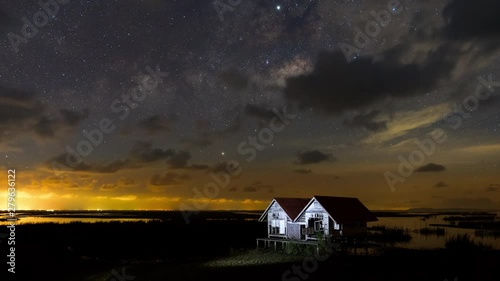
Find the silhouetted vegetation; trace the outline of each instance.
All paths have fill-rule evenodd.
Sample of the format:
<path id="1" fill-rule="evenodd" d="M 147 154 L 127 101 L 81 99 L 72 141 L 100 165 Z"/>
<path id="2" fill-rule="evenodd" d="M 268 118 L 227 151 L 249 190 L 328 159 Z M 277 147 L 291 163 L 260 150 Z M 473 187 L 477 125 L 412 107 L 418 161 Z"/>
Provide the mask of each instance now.
<path id="1" fill-rule="evenodd" d="M 422 235 L 431 235 L 442 236 L 446 233 L 444 228 L 439 228 L 441 227 L 432 228 L 426 227 L 418 230 L 418 234 L 419 233 Z"/>
<path id="2" fill-rule="evenodd" d="M 480 242 L 476 242 L 467 234 L 457 234 L 456 236 L 447 239 L 445 244 L 445 248 L 449 250 L 477 250 L 492 249 L 492 246 Z"/>
<path id="3" fill-rule="evenodd" d="M 448 221 L 474 221 L 495 220 L 496 216 L 496 214 L 490 214 L 488 215 L 473 215 L 453 216 L 448 216 L 443 218 L 443 220 Z"/>
<path id="4" fill-rule="evenodd" d="M 394 227 L 389 228 L 387 227 L 376 227 L 377 231 L 370 231 L 368 235 L 368 240 L 376 242 L 389 243 L 403 242 L 407 242 L 411 240 L 411 235 L 407 232 L 409 231 L 402 228 Z"/>

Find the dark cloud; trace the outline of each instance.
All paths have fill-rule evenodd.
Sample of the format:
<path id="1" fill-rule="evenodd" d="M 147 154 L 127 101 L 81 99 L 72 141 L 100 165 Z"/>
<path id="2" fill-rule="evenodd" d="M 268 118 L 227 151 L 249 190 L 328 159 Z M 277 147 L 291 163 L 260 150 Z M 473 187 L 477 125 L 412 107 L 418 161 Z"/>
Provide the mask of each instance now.
<path id="1" fill-rule="evenodd" d="M 181 169 L 186 168 L 188 164 L 188 160 L 191 159 L 191 154 L 187 151 L 178 151 L 167 160 L 167 163 L 171 169 Z"/>
<path id="2" fill-rule="evenodd" d="M 492 192 L 496 192 L 496 191 L 500 190 L 500 184 L 490 184 L 487 188 L 486 186 L 486 191 Z"/>
<path id="3" fill-rule="evenodd" d="M 305 174 L 311 174 L 312 172 L 312 170 L 310 169 L 297 169 L 293 171 L 294 173 Z"/>
<path id="4" fill-rule="evenodd" d="M 243 192 L 257 192 L 264 189 L 268 191 L 269 193 L 273 193 L 273 185 L 265 184 L 259 181 L 256 181 L 251 185 L 243 187 Z"/>
<path id="5" fill-rule="evenodd" d="M 386 121 L 375 121 L 374 119 L 378 117 L 381 113 L 378 111 L 370 111 L 368 112 L 363 114 L 359 114 L 349 119 L 344 120 L 344 125 L 351 127 L 358 127 L 366 129 L 366 130 L 375 132 L 382 131 L 387 129 L 387 125 Z"/>
<path id="6" fill-rule="evenodd" d="M 188 165 L 188 161 L 191 157 L 190 153 L 186 151 L 176 151 L 172 149 L 166 149 L 154 148 L 151 142 L 136 141 L 125 160 L 116 160 L 108 164 L 103 165 L 96 163 L 87 163 L 82 159 L 81 163 L 75 167 L 69 167 L 69 164 L 66 164 L 66 158 L 68 154 L 64 153 L 45 162 L 47 166 L 52 167 L 53 162 L 64 165 L 69 169 L 75 171 L 86 171 L 98 173 L 113 173 L 122 169 L 135 169 L 144 167 L 146 164 L 155 162 L 161 160 L 166 160 L 166 162 L 171 169 L 183 169 L 202 170 L 210 168 L 206 165 L 198 164 Z"/>
<path id="7" fill-rule="evenodd" d="M 495 41 L 499 42 L 498 37 L 500 34 L 500 1 L 482 0 L 473 1 L 463 0 L 453 0 L 443 9 L 443 17 L 446 24 L 445 30 L 445 36 L 454 39 L 464 39 L 468 40 L 473 39 L 495 39 Z"/>
<path id="8" fill-rule="evenodd" d="M 155 115 L 139 122 L 137 126 L 148 134 L 153 135 L 153 134 L 169 132 L 170 130 L 170 121 L 167 119 L 159 115 Z"/>
<path id="9" fill-rule="evenodd" d="M 158 186 L 164 186 L 177 185 L 182 184 L 184 180 L 190 179 L 190 176 L 186 174 L 181 174 L 170 172 L 162 174 L 155 174 L 151 177 L 149 182 L 151 185 Z"/>
<path id="10" fill-rule="evenodd" d="M 442 205 L 447 208 L 474 209 L 494 209 L 499 207 L 499 205 L 494 202 L 490 199 L 486 198 L 471 198 L 463 197 L 465 198 L 460 198 L 450 199 L 444 200 Z"/>
<path id="11" fill-rule="evenodd" d="M 60 110 L 60 116 L 50 116 L 47 109 L 35 98 L 35 92 L 17 90 L 0 86 L 0 141 L 5 136 L 9 135 L 13 137 L 17 134 L 25 132 L 29 133 L 34 132 L 39 137 L 46 139 L 57 137 L 57 132 L 70 130 L 77 126 L 82 120 L 88 116 L 88 111 L 81 112 L 64 109 Z"/>
<path id="12" fill-rule="evenodd" d="M 223 172 L 227 172 L 227 162 L 221 162 L 213 165 L 209 170 L 215 173 Z"/>
<path id="13" fill-rule="evenodd" d="M 246 89 L 249 83 L 248 77 L 234 69 L 230 69 L 225 71 L 220 74 L 220 77 L 224 85 L 225 85 L 232 89 L 237 90 L 242 90 Z"/>
<path id="14" fill-rule="evenodd" d="M 34 92 L 22 91 L 14 89 L 6 88 L 0 86 L 0 129 L 4 130 L 11 126 L 16 126 L 26 121 L 40 118 L 43 111 L 43 108 L 39 102 L 34 98 Z"/>
<path id="15" fill-rule="evenodd" d="M 141 166 L 134 163 L 128 159 L 124 160 L 116 160 L 111 162 L 107 164 L 102 164 L 94 163 L 90 164 L 83 161 L 74 167 L 70 167 L 66 160 L 68 156 L 67 152 L 60 155 L 46 161 L 44 164 L 50 168 L 54 168 L 60 170 L 63 172 L 68 170 L 75 171 L 81 171 L 97 173 L 114 173 L 120 170 L 125 169 L 131 169 L 140 168 Z M 73 155 L 70 155 L 72 160 Z"/>
<path id="16" fill-rule="evenodd" d="M 442 181 L 441 181 L 437 183 L 432 187 L 436 188 L 449 187 L 450 185 Z"/>
<path id="17" fill-rule="evenodd" d="M 105 191 L 109 191 L 118 189 L 119 186 L 116 184 L 103 184 L 102 186 L 101 184 L 100 190 Z"/>
<path id="18" fill-rule="evenodd" d="M 313 164 L 324 162 L 331 162 L 336 160 L 336 158 L 331 154 L 326 154 L 320 151 L 316 150 L 312 150 L 312 151 L 297 152 L 297 157 L 298 159 L 296 163 L 300 165 Z"/>
<path id="19" fill-rule="evenodd" d="M 444 171 L 446 170 L 445 166 L 438 164 L 433 163 L 429 163 L 429 164 L 423 166 L 416 169 L 415 171 L 418 172 L 439 172 Z"/>
<path id="20" fill-rule="evenodd" d="M 55 121 L 48 118 L 49 117 L 42 116 L 38 122 L 34 125 L 34 130 L 37 135 L 43 138 L 53 138 L 55 134 L 54 131 L 53 126 L 55 125 Z"/>
<path id="21" fill-rule="evenodd" d="M 60 109 L 60 113 L 62 116 L 62 121 L 68 125 L 71 126 L 75 126 L 79 124 L 82 120 L 86 119 L 89 115 L 89 110 L 85 108 L 82 112 L 65 109 Z"/>
<path id="22" fill-rule="evenodd" d="M 258 190 L 258 188 L 253 186 L 247 186 L 243 188 L 243 192 L 257 192 Z"/>
<path id="23" fill-rule="evenodd" d="M 136 183 L 136 181 L 132 178 L 124 177 L 126 178 L 120 178 L 117 183 L 118 183 L 118 185 L 122 186 L 126 186 L 135 185 Z"/>
<path id="24" fill-rule="evenodd" d="M 129 156 L 133 161 L 146 163 L 148 162 L 152 162 L 172 157 L 176 152 L 172 149 L 168 149 L 164 150 L 159 148 L 153 148 L 152 142 L 148 142 L 136 141 L 135 143 L 129 152 Z"/>
<path id="25" fill-rule="evenodd" d="M 239 113 L 229 124 L 223 131 L 222 133 L 224 134 L 228 134 L 238 132 L 240 131 L 243 119 L 242 121 L 241 113 L 240 115 Z"/>
<path id="26" fill-rule="evenodd" d="M 204 136 L 202 136 L 198 138 L 185 138 L 180 140 L 180 141 L 181 144 L 185 144 L 188 148 L 194 147 L 205 148 L 213 144 L 213 141 L 208 138 Z"/>
<path id="27" fill-rule="evenodd" d="M 443 45 L 436 49 L 429 52 L 425 61 L 419 64 L 413 63 L 404 64 L 400 63 L 400 54 L 405 53 L 410 46 L 402 44 L 384 52 L 381 58 L 363 57 L 349 63 L 341 51 L 329 52 L 324 51 L 320 52 L 314 69 L 311 73 L 287 79 L 287 83 L 284 91 L 287 99 L 298 103 L 301 108 L 313 107 L 333 115 L 338 115 L 345 111 L 370 109 L 369 107 L 388 98 L 406 98 L 418 95 L 435 88 L 440 79 L 447 77 L 450 71 L 454 68 L 459 51 L 454 49 L 452 45 Z"/>
<path id="28" fill-rule="evenodd" d="M 253 104 L 247 104 L 244 108 L 244 112 L 246 116 L 255 117 L 262 120 L 267 121 L 271 120 L 275 115 L 271 108 L 270 110 L 265 106 L 261 106 Z"/>
<path id="29" fill-rule="evenodd" d="M 231 192 L 236 192 L 238 188 L 236 186 L 232 186 L 228 188 L 228 191 Z"/>
<path id="30" fill-rule="evenodd" d="M 190 169 L 197 170 L 205 170 L 209 168 L 209 166 L 204 164 L 192 164 L 191 166 L 190 164 Z"/>
<path id="31" fill-rule="evenodd" d="M 5 12 L 1 10 L 0 11 L 0 31 L 7 33 L 10 32 L 14 32 L 15 30 L 13 29 L 17 28 L 21 21 L 15 19 Z"/>

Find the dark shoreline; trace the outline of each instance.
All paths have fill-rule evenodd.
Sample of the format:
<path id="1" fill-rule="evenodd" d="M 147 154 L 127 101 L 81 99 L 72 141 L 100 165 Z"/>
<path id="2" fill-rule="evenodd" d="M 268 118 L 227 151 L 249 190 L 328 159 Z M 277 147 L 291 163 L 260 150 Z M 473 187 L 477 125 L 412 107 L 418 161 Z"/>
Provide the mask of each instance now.
<path id="1" fill-rule="evenodd" d="M 260 254 L 255 253 L 255 238 L 262 237 L 266 230 L 266 225 L 253 220 L 245 220 L 249 215 L 212 212 L 211 216 L 216 215 L 216 220 L 210 220 L 202 214 L 187 224 L 179 217 L 166 221 L 134 222 L 111 222 L 55 224 L 56 223 L 26 224 L 16 226 L 16 270 L 22 275 L 45 280 L 39 276 L 50 276 L 50 280 L 112 280 L 111 270 L 126 267 L 128 273 L 138 276 L 134 280 L 218 280 L 281 280 L 283 272 L 302 262 L 306 256 L 298 256 L 293 262 L 288 260 L 288 255 L 275 254 L 264 251 Z M 388 246 L 377 250 L 375 254 L 369 256 L 336 254 L 318 265 L 318 270 L 306 280 L 331 280 L 330 269 L 336 272 L 336 280 L 436 280 L 443 281 L 446 275 L 449 281 L 454 278 L 453 274 L 463 277 L 459 280 L 467 280 L 466 276 L 479 278 L 470 280 L 499 280 L 498 273 L 493 271 L 493 264 L 500 264 L 500 250 L 489 250 L 469 249 L 465 251 L 440 249 L 430 250 L 412 250 L 396 248 Z M 240 261 L 249 256 L 259 259 L 258 265 L 206 267 L 206 264 L 220 259 Z M 282 259 L 287 262 L 273 263 L 268 262 Z M 402 269 L 406 269 L 406 276 L 397 272 Z M 2 252 L 6 244 L 1 243 Z M 359 249 L 358 254 L 362 254 L 363 250 Z"/>

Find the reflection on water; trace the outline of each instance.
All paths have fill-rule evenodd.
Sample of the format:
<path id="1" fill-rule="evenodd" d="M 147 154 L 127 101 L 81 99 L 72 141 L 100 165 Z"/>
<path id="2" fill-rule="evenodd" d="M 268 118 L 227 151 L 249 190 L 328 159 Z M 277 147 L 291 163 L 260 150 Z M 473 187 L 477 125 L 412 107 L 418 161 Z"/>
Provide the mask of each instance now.
<path id="1" fill-rule="evenodd" d="M 412 238 L 409 242 L 401 243 L 396 243 L 395 246 L 416 249 L 421 249 L 444 248 L 446 240 L 460 234 L 467 234 L 476 242 L 481 242 L 487 245 L 491 245 L 494 249 L 500 249 L 500 236 L 476 236 L 475 229 L 468 229 L 449 227 L 439 227 L 445 230 L 444 235 L 438 236 L 434 234 L 428 235 L 423 235 L 417 232 L 415 232 L 423 228 L 437 228 L 430 225 L 435 224 L 444 224 L 449 225 L 451 222 L 443 220 L 444 215 L 439 215 L 428 218 L 416 217 L 379 217 L 379 221 L 369 223 L 368 226 L 382 226 L 403 228 L 408 231 Z"/>

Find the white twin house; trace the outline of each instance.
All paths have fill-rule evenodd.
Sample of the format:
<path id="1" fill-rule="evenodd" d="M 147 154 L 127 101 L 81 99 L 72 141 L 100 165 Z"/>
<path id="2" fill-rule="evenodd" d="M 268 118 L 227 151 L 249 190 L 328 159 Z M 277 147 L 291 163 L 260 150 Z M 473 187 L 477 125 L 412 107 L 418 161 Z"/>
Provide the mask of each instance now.
<path id="1" fill-rule="evenodd" d="M 259 219 L 259 221 L 267 221 L 268 228 L 268 238 L 278 238 L 303 241 L 340 237 L 355 237 L 366 233 L 367 222 L 377 221 L 378 220 L 357 198 L 322 196 L 315 196 L 311 199 L 301 198 L 274 198 Z"/>

